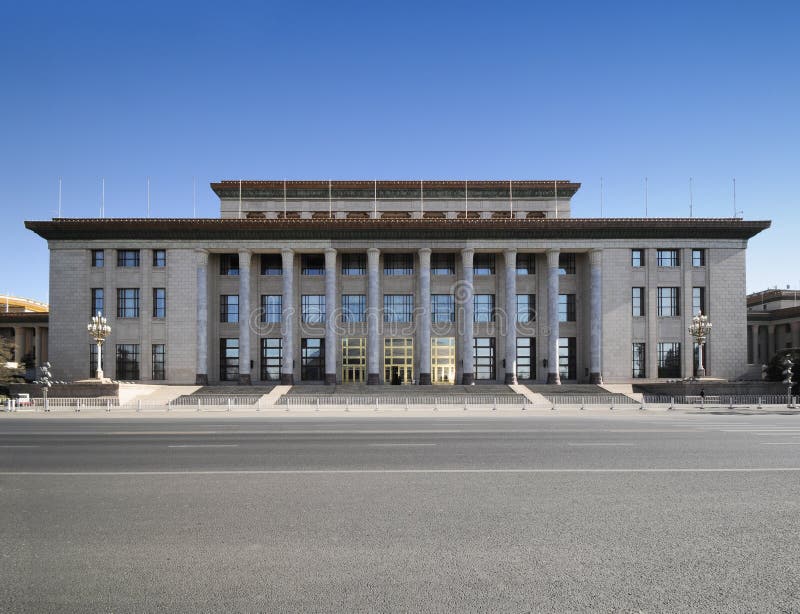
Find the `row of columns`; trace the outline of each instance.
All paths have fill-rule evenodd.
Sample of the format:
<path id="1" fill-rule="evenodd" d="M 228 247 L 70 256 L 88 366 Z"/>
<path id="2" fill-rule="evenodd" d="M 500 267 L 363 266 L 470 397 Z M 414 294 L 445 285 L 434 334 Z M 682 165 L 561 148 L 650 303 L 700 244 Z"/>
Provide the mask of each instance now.
<path id="1" fill-rule="evenodd" d="M 779 348 L 777 346 L 777 326 L 783 325 L 771 324 L 749 324 L 749 330 L 751 340 L 752 364 L 759 363 L 766 364 L 775 355 Z M 800 347 L 800 322 L 796 321 L 790 323 L 791 344 L 793 348 Z M 767 329 L 766 342 L 766 356 L 761 352 L 760 335 L 760 331 L 763 326 Z"/>
<path id="2" fill-rule="evenodd" d="M 466 248 L 461 251 L 463 275 L 454 292 L 457 304 L 461 305 L 462 321 L 461 348 L 462 384 L 474 384 L 474 249 Z M 380 286 L 379 249 L 367 249 L 367 385 L 380 383 Z M 559 249 L 546 250 L 547 262 L 547 352 L 547 384 L 560 384 L 559 365 Z M 420 352 L 419 384 L 430 384 L 431 290 L 430 263 L 432 249 L 423 247 L 419 251 L 419 276 L 417 342 Z M 294 302 L 294 250 L 286 248 L 282 250 L 283 292 L 281 331 L 284 342 L 281 383 L 287 385 L 294 384 L 295 307 Z M 507 316 L 504 320 L 506 384 L 516 384 L 516 249 L 508 249 L 504 252 L 505 306 Z M 600 250 L 591 250 L 590 255 L 590 382 L 601 383 L 601 326 L 602 316 Z M 198 250 L 197 279 L 197 358 L 198 364 L 197 385 L 208 384 L 208 250 Z M 240 383 L 251 384 L 250 363 L 250 250 L 240 250 L 239 255 L 240 286 L 239 301 L 239 363 Z M 337 339 L 335 318 L 327 317 L 325 328 L 325 380 L 329 385 L 336 382 L 336 355 Z M 328 247 L 325 251 L 325 293 L 327 310 L 332 313 L 337 301 L 336 250 Z"/>
<path id="3" fill-rule="evenodd" d="M 46 351 L 47 347 L 46 340 L 48 328 L 45 326 L 31 326 L 15 325 L 9 324 L 8 327 L 14 330 L 14 350 L 15 362 L 20 363 L 24 357 L 28 352 L 28 347 L 33 352 L 34 358 L 34 366 L 41 366 L 46 359 Z"/>

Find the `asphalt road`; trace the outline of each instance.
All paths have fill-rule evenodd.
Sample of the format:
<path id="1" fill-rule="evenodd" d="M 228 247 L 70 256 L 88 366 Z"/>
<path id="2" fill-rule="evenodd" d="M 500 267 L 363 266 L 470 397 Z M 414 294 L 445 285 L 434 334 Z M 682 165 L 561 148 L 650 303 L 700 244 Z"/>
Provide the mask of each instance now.
<path id="1" fill-rule="evenodd" d="M 619 415 L 562 415 L 336 418 L 322 416 L 237 418 L 29 419 L 2 416 L 0 426 L 0 612 L 196 612 L 219 611 L 268 612 L 800 612 L 800 415 L 737 416 L 630 413 Z"/>

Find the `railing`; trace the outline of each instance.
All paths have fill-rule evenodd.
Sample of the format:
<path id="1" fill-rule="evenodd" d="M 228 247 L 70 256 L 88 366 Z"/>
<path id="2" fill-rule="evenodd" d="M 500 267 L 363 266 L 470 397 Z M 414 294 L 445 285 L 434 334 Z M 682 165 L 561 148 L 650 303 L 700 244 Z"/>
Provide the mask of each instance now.
<path id="1" fill-rule="evenodd" d="M 279 399 L 278 404 L 290 407 L 332 407 L 337 408 L 375 406 L 387 407 L 392 406 L 453 406 L 518 405 L 528 401 L 524 395 L 508 394 L 504 395 L 408 395 L 284 395 Z"/>
<path id="2" fill-rule="evenodd" d="M 544 395 L 552 404 L 559 405 L 611 405 L 636 404 L 639 402 L 624 395 L 584 395 L 552 394 L 550 395 Z"/>
<path id="3" fill-rule="evenodd" d="M 711 407 L 716 406 L 734 407 L 740 406 L 787 405 L 787 395 L 708 395 L 704 398 L 697 395 L 681 395 L 675 396 L 644 394 L 644 400 L 645 404 L 664 405 L 683 405 Z"/>
<path id="4" fill-rule="evenodd" d="M 238 395 L 234 396 L 218 395 L 188 395 L 174 399 L 168 403 L 172 406 L 197 406 L 198 404 L 202 406 L 225 406 L 230 405 L 238 407 L 241 406 L 250 406 L 258 404 L 259 400 L 261 399 L 261 395 Z"/>

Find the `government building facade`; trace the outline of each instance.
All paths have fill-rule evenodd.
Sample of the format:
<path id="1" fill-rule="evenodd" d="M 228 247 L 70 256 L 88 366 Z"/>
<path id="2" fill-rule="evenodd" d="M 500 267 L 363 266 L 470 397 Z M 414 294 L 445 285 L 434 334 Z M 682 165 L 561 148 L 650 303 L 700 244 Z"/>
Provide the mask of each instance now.
<path id="1" fill-rule="evenodd" d="M 47 240 L 50 251 L 49 356 L 55 378 L 76 380 L 94 376 L 97 350 L 85 331 L 88 320 L 101 311 L 113 329 L 103 351 L 105 374 L 113 379 L 151 383 L 357 383 L 376 384 L 585 383 L 675 380 L 695 374 L 698 354 L 688 329 L 693 315 L 702 310 L 715 325 L 703 353 L 707 376 L 735 380 L 747 371 L 746 240 L 768 227 L 770 222 L 735 219 L 572 218 L 569 201 L 581 185 L 567 181 L 287 181 L 224 181 L 210 185 L 221 201 L 219 219 L 60 219 L 26 222 L 27 227 Z"/>

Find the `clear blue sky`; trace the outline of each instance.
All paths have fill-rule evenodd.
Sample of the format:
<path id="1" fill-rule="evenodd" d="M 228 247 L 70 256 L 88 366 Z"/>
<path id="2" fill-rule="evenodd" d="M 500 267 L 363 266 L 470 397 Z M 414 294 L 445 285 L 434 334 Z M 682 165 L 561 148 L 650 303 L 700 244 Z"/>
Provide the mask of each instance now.
<path id="1" fill-rule="evenodd" d="M 0 177 L 2 181 L 3 249 L 0 291 L 47 300 L 48 256 L 45 242 L 23 228 L 24 219 L 45 219 L 56 215 L 58 177 L 63 176 L 63 216 L 96 216 L 99 210 L 99 177 L 106 177 L 106 216 L 144 216 L 146 177 L 150 175 L 153 216 L 191 216 L 193 177 L 197 177 L 199 215 L 217 216 L 217 203 L 207 184 L 212 180 L 276 178 L 305 179 L 570 179 L 584 183 L 573 201 L 573 216 L 599 216 L 601 175 L 604 179 L 604 214 L 611 216 L 644 215 L 644 177 L 648 177 L 650 216 L 688 216 L 688 178 L 693 176 L 695 216 L 732 216 L 732 177 L 737 177 L 737 204 L 747 219 L 772 219 L 774 227 L 749 243 L 748 290 L 799 283 L 797 182 L 800 141 L 800 38 L 796 33 L 800 10 L 795 2 L 371 2 L 255 2 L 205 3 L 6 2 L 0 22 Z"/>

